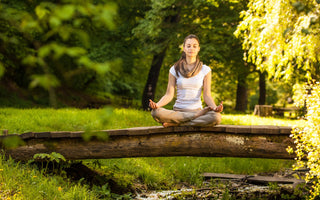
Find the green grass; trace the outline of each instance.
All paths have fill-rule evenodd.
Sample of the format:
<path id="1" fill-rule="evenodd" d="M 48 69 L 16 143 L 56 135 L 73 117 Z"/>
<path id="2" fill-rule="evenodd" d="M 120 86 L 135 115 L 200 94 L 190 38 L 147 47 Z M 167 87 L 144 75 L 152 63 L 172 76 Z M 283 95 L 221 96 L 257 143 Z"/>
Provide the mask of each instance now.
<path id="1" fill-rule="evenodd" d="M 97 130 L 116 129 L 146 126 L 157 126 L 161 125 L 154 121 L 149 112 L 131 109 L 107 109 L 83 109 L 83 110 L 71 108 L 61 109 L 27 109 L 5 108 L 0 108 L 0 131 L 5 129 L 12 133 L 16 133 L 20 134 L 26 132 L 55 131 L 68 131 L 91 130 Z M 289 126 L 300 125 L 304 122 L 300 120 L 283 119 L 267 117 L 269 118 L 263 118 L 251 115 L 237 115 L 223 114 L 221 124 L 242 125 L 268 125 Z"/>
<path id="2" fill-rule="evenodd" d="M 10 159 L 8 160 L 1 158 L 0 161 L 0 199 L 30 199 L 34 200 L 51 199 L 67 200 L 72 199 L 98 199 L 98 195 L 97 195 L 90 191 L 88 187 L 75 183 L 68 181 L 60 176 L 44 176 L 40 171 L 29 165 L 17 163 Z"/>
<path id="3" fill-rule="evenodd" d="M 253 174 L 263 172 L 271 172 L 281 170 L 292 167 L 293 161 L 281 160 L 246 158 L 217 158 L 195 157 L 161 157 L 157 158 L 134 158 L 112 159 L 99 160 L 101 166 L 97 167 L 92 160 L 85 160 L 84 163 L 90 167 L 95 169 L 101 173 L 111 176 L 121 184 L 125 186 L 140 187 L 141 184 L 150 189 L 167 189 L 176 187 L 181 182 L 194 185 L 201 185 L 202 181 L 201 174 L 205 172 L 231 173 L 238 174 Z M 101 130 L 148 126 L 158 126 L 159 124 L 154 121 L 149 112 L 131 109 L 113 109 L 112 112 L 108 108 L 104 109 L 87 109 L 81 110 L 72 108 L 64 109 L 28 109 L 0 108 L 0 130 L 6 129 L 11 133 L 16 133 L 20 134 L 25 132 L 58 131 Z M 36 169 L 26 164 L 18 164 L 10 160 L 0 159 L 0 192 L 0 198 L 5 197 L 10 197 L 13 199 L 97 199 L 100 194 L 94 190 L 91 190 L 86 186 L 71 182 L 66 179 L 59 176 L 44 176 Z M 296 120 L 273 118 L 264 118 L 251 115 L 239 115 L 223 114 L 222 120 L 222 124 L 243 125 L 268 125 L 291 126 L 301 126 L 304 122 L 300 120 Z M 13 198 L 15 194 L 18 198 Z"/>
<path id="4" fill-rule="evenodd" d="M 150 189 L 168 189 L 174 187 L 180 183 L 185 183 L 193 185 L 201 186 L 203 179 L 201 174 L 207 172 L 218 173 L 247 174 L 249 175 L 266 172 L 275 172 L 283 170 L 291 167 L 294 161 L 284 160 L 250 158 L 233 158 L 227 157 L 223 158 L 191 157 L 159 157 L 157 158 L 133 158 L 111 159 L 100 160 L 101 168 L 97 168 L 97 170 L 118 176 L 118 180 L 126 181 L 128 185 L 136 181 L 133 180 L 139 180 L 143 183 Z M 94 167 L 91 161 L 85 161 L 87 165 Z"/>

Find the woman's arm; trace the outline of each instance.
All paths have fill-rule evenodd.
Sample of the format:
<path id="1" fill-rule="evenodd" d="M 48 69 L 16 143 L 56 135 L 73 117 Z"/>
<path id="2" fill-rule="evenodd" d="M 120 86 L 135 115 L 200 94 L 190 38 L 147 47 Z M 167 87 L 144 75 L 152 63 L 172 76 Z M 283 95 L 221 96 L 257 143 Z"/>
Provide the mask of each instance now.
<path id="1" fill-rule="evenodd" d="M 151 99 L 149 100 L 150 102 L 149 104 L 152 109 L 156 109 L 162 107 L 166 105 L 173 99 L 174 95 L 176 80 L 176 79 L 169 71 L 168 83 L 166 92 L 164 96 L 160 99 L 158 103 L 153 102 Z"/>
<path id="2" fill-rule="evenodd" d="M 203 97 L 205 102 L 208 106 L 209 107 L 216 112 L 222 112 L 223 110 L 223 106 L 221 101 L 221 104 L 218 106 L 217 107 L 211 95 L 211 71 L 204 77 L 203 88 Z"/>

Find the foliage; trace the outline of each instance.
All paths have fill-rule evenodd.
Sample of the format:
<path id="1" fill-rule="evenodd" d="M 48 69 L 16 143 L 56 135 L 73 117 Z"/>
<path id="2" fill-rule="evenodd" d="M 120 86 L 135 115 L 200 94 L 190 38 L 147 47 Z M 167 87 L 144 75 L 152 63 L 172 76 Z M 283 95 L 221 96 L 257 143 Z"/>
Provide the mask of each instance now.
<path id="1" fill-rule="evenodd" d="M 116 6 L 112 3 L 106 3 L 102 1 L 95 3 L 90 0 L 81 1 L 71 0 L 65 0 L 58 3 L 50 1 L 18 1 L 1 1 L 0 6 L 0 70 L 6 79 L 13 79 L 22 87 L 29 85 L 30 89 L 40 86 L 49 92 L 51 103 L 55 105 L 55 93 L 54 89 L 62 85 L 67 86 L 70 81 L 75 78 L 85 83 L 89 81 L 96 73 L 102 74 L 109 70 L 110 62 L 93 62 L 88 55 L 88 51 L 90 47 L 90 30 L 101 28 L 114 29 L 113 17 L 116 15 Z M 16 73 L 22 74 L 18 77 Z"/>
<path id="2" fill-rule="evenodd" d="M 283 78 L 289 80 L 293 78 L 298 79 L 304 78 L 309 79 L 319 78 L 319 63 L 320 57 L 318 53 L 320 46 L 319 31 L 320 21 L 319 14 L 320 4 L 313 0 L 294 1 L 290 0 L 279 1 L 275 0 L 250 0 L 248 6 L 248 10 L 241 13 L 243 20 L 240 24 L 235 34 L 243 38 L 243 48 L 247 51 L 244 57 L 246 61 L 254 63 L 261 71 L 267 71 L 269 75 L 278 78 Z"/>
<path id="3" fill-rule="evenodd" d="M 119 61 L 111 66 L 112 70 L 104 75 L 98 77 L 94 82 L 90 84 L 88 89 L 94 93 L 97 91 L 102 91 L 109 94 L 130 97 L 136 99 L 140 99 L 140 94 L 143 87 L 144 81 L 147 74 L 146 67 L 149 62 L 148 58 L 150 57 L 147 53 L 142 50 L 140 40 L 134 37 L 132 31 L 138 24 L 140 20 L 144 17 L 145 13 L 149 8 L 149 0 L 137 0 L 133 1 L 119 0 L 116 1 L 118 14 L 114 18 L 115 29 L 109 30 L 101 30 L 92 32 L 92 45 L 90 49 L 90 58 L 98 62 L 103 62 L 117 58 Z"/>
<path id="4" fill-rule="evenodd" d="M 55 169 L 55 163 L 59 164 L 59 163 L 63 162 L 66 163 L 66 160 L 63 155 L 59 154 L 61 153 L 52 152 L 51 154 L 44 153 L 40 153 L 36 154 L 33 156 L 33 160 L 30 160 L 29 163 L 32 163 L 34 161 L 40 162 L 42 163 L 42 167 L 43 169 L 43 164 L 45 161 L 46 165 L 46 166 L 43 172 L 43 173 L 47 173 L 48 171 L 49 164 L 52 164 L 52 171 L 56 171 L 58 169 Z M 62 165 L 58 165 L 60 166 L 60 170 L 61 172 Z"/>
<path id="5" fill-rule="evenodd" d="M 260 70 L 268 72 L 269 76 L 294 83 L 297 82 L 295 89 L 295 98 L 300 106 L 306 106 L 307 112 L 306 116 L 307 122 L 300 128 L 295 129 L 292 136 L 296 141 L 297 164 L 296 168 L 307 166 L 311 170 L 306 179 L 310 181 L 313 178 L 320 179 L 319 154 L 319 110 L 319 83 L 312 84 L 313 80 L 319 81 L 319 64 L 320 58 L 319 54 L 320 46 L 319 32 L 320 22 L 320 2 L 313 0 L 306 0 L 296 1 L 286 0 L 282 1 L 270 0 L 265 1 L 261 0 L 251 0 L 248 5 L 248 10 L 242 12 L 243 20 L 240 24 L 235 34 L 243 38 L 243 47 L 246 51 L 244 58 L 249 62 L 254 63 Z M 314 189 L 310 199 L 313 199 L 319 196 L 320 184 L 318 180 L 313 182 Z M 304 163 L 303 159 L 307 159 L 307 163 Z M 300 96 L 306 92 L 306 96 Z M 291 147 L 288 151 L 293 151 Z M 305 87 L 298 87 L 300 85 Z"/>
<path id="6" fill-rule="evenodd" d="M 306 180 L 311 182 L 314 184 L 313 189 L 314 190 L 312 194 L 311 199 L 315 199 L 319 195 L 320 187 L 320 183 L 318 179 L 320 178 L 320 167 L 319 163 L 320 155 L 320 126 L 319 128 L 320 120 L 320 113 L 319 109 L 320 105 L 320 83 L 318 82 L 306 88 L 307 94 L 306 92 L 305 96 L 307 111 L 306 117 L 307 121 L 302 128 L 296 128 L 293 132 L 292 138 L 297 142 L 297 148 L 295 152 L 297 155 L 297 160 L 296 169 L 307 167 L 310 170 L 306 177 Z M 309 93 L 310 89 L 312 91 Z M 307 162 L 304 160 L 307 159 Z"/>

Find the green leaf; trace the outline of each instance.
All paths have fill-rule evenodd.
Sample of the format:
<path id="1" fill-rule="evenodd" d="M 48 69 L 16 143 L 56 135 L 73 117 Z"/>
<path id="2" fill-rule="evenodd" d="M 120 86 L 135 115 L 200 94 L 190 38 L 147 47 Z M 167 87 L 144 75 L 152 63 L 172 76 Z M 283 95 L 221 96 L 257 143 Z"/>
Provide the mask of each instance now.
<path id="1" fill-rule="evenodd" d="M 50 54 L 51 52 L 51 46 L 49 45 L 44 45 L 46 46 L 41 46 L 43 47 L 39 48 L 38 53 L 39 56 L 43 58 Z"/>
<path id="2" fill-rule="evenodd" d="M 106 63 L 96 63 L 91 65 L 91 69 L 92 67 L 96 72 L 100 74 L 104 74 L 109 71 L 109 66 L 110 66 L 109 62 L 104 62 Z"/>
<path id="3" fill-rule="evenodd" d="M 40 19 L 44 18 L 47 13 L 49 13 L 49 11 L 41 6 L 40 5 L 36 7 L 35 10 L 37 17 Z"/>
<path id="4" fill-rule="evenodd" d="M 35 65 L 37 62 L 38 58 L 32 55 L 29 55 L 25 57 L 22 61 L 23 64 L 30 65 Z"/>
<path id="5" fill-rule="evenodd" d="M 88 52 L 84 49 L 80 47 L 73 47 L 71 48 L 67 48 L 66 50 L 66 54 L 72 57 L 77 57 L 85 54 L 86 53 Z"/>
<path id="6" fill-rule="evenodd" d="M 51 16 L 49 20 L 49 23 L 51 28 L 55 28 L 61 25 L 61 21 L 58 17 L 54 16 Z"/>
<path id="7" fill-rule="evenodd" d="M 60 83 L 58 79 L 53 75 L 51 74 L 46 74 L 42 75 L 31 75 L 32 81 L 30 84 L 30 88 L 36 88 L 34 87 L 40 86 L 47 90 L 53 87 L 56 87 L 60 85 Z"/>
<path id="8" fill-rule="evenodd" d="M 79 37 L 79 39 L 83 44 L 86 48 L 90 47 L 90 41 L 89 36 L 85 31 L 81 30 L 75 30 L 75 34 Z"/>
<path id="9" fill-rule="evenodd" d="M 84 56 L 83 56 L 78 59 L 78 63 L 79 65 L 83 65 L 87 67 L 91 65 L 92 63 L 92 62 L 88 57 Z"/>
<path id="10" fill-rule="evenodd" d="M 69 38 L 71 34 L 71 30 L 72 32 L 71 28 L 65 26 L 61 26 L 58 33 L 59 33 L 59 34 L 63 41 L 67 41 Z"/>
<path id="11" fill-rule="evenodd" d="M 58 59 L 63 55 L 65 54 L 67 47 L 63 46 L 62 45 L 57 43 L 50 44 L 52 45 L 53 52 L 54 50 L 54 56 L 53 54 L 54 59 Z"/>
<path id="12" fill-rule="evenodd" d="M 62 6 L 58 8 L 55 12 L 56 15 L 59 19 L 64 20 L 71 20 L 75 11 L 75 6 L 73 5 L 64 5 L 66 6 Z"/>

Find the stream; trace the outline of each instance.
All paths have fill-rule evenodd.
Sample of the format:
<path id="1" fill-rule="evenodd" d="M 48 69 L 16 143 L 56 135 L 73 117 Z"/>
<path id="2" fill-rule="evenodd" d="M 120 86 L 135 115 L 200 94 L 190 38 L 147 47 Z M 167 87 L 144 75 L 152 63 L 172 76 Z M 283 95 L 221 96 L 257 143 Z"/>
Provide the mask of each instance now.
<path id="1" fill-rule="evenodd" d="M 285 172 L 281 172 L 262 174 L 266 177 L 272 177 L 281 179 L 282 178 L 292 178 L 298 181 L 298 182 L 282 184 L 276 182 L 254 183 L 249 181 L 249 179 L 208 179 L 204 181 L 201 188 L 195 188 L 184 186 L 182 188 L 174 190 L 158 191 L 147 191 L 136 194 L 135 199 L 140 200 L 157 200 L 164 199 L 168 200 L 187 199 L 217 199 L 221 200 L 228 199 L 239 199 L 254 200 L 258 199 L 277 200 L 286 199 L 297 200 L 306 199 L 310 187 L 300 180 L 300 179 L 304 172 L 294 172 L 291 170 L 286 170 Z"/>
<path id="2" fill-rule="evenodd" d="M 228 199 L 282 199 L 295 199 L 299 200 L 304 199 L 305 195 L 295 195 L 293 186 L 288 184 L 284 185 L 266 185 L 238 184 L 233 184 L 229 184 L 225 185 L 221 184 L 214 187 L 201 188 L 199 189 L 183 188 L 176 190 L 158 191 L 154 191 L 138 194 L 136 195 L 135 199 L 140 200 L 157 200 L 164 199 L 168 200 L 185 199 L 217 199 L 221 200 Z"/>

